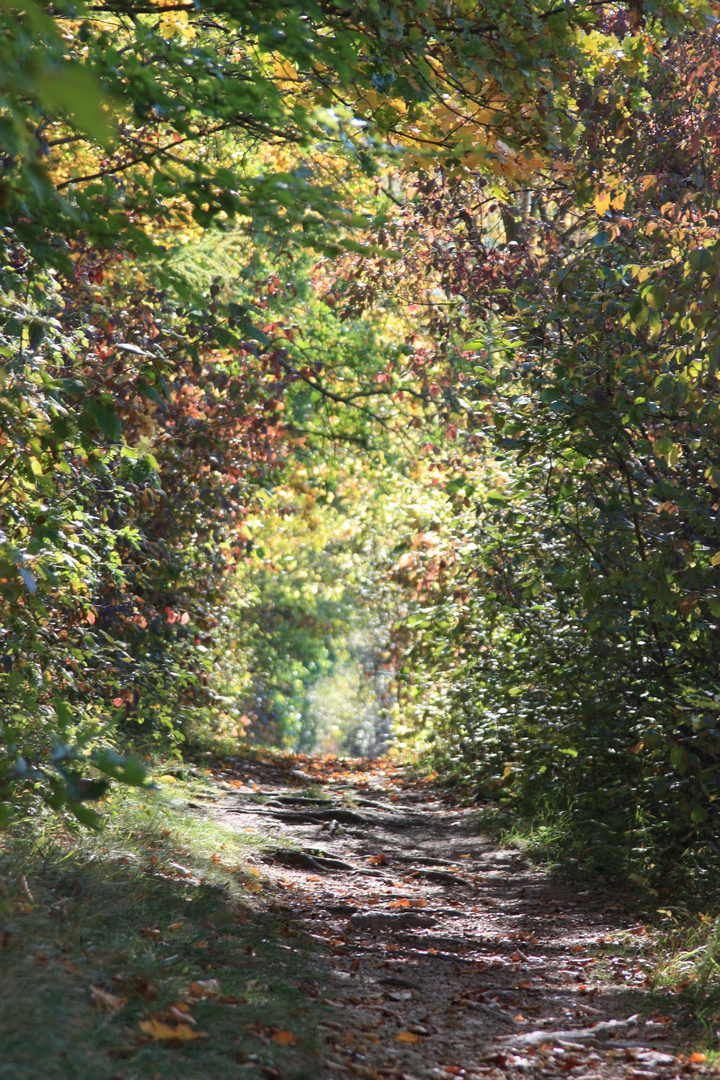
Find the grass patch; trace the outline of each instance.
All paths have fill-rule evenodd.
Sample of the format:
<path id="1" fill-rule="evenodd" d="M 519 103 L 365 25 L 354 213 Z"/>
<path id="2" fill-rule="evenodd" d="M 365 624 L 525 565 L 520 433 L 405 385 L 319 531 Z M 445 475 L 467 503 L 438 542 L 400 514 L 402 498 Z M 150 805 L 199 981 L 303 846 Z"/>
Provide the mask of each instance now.
<path id="1" fill-rule="evenodd" d="M 273 1068 L 289 1080 L 310 1080 L 317 1075 L 318 1050 L 317 1021 L 322 1009 L 312 971 L 319 960 L 311 941 L 293 929 L 291 916 L 251 862 L 264 846 L 259 838 L 225 829 L 186 803 L 213 796 L 202 777 L 185 781 L 175 777 L 153 793 L 118 790 L 105 805 L 105 828 L 96 835 L 39 813 L 0 838 L 0 1076 L 4 1080 L 139 1080 L 256 1077 Z M 181 1043 L 155 1039 L 154 1019 L 178 1032 L 185 1008 L 197 1023 L 186 1027 L 206 1036 Z"/>

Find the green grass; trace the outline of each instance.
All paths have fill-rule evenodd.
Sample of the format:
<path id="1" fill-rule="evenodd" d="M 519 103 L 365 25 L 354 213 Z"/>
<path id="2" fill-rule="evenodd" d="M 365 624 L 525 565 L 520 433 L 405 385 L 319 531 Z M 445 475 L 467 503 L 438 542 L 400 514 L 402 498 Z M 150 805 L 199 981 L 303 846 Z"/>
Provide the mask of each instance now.
<path id="1" fill-rule="evenodd" d="M 99 835 L 38 813 L 0 838 L 0 1080 L 137 1080 L 260 1077 L 262 1068 L 275 1068 L 289 1080 L 310 1080 L 317 1075 L 318 1043 L 316 1023 L 322 1009 L 314 984 L 313 943 L 294 930 L 279 889 L 277 897 L 247 859 L 261 852 L 261 842 L 250 834 L 239 835 L 187 810 L 187 801 L 210 796 L 203 778 L 163 784 L 157 793 L 119 791 L 103 807 L 107 825 Z M 151 1040 L 139 1025 L 154 1017 L 168 1019 L 167 1006 L 185 999 L 194 981 L 218 979 L 220 995 L 201 998 L 189 1008 L 205 1038 L 181 1044 Z M 93 1002 L 93 986 L 126 1000 L 118 1012 L 103 1012 Z M 271 1038 L 273 1028 L 294 1032 L 299 1042 L 291 1046 L 277 1045 Z"/>

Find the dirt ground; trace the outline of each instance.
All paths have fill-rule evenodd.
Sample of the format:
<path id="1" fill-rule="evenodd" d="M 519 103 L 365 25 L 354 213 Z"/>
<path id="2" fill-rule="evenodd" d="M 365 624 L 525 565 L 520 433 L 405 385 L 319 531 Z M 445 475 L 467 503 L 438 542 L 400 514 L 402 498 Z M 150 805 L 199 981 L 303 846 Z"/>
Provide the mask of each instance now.
<path id="1" fill-rule="evenodd" d="M 647 1080 L 713 1072 L 700 1054 L 680 1054 L 681 1036 L 672 1017 L 672 1002 L 653 992 L 642 947 L 645 931 L 612 893 L 559 881 L 529 864 L 519 851 L 498 846 L 480 834 L 477 810 L 451 807 L 432 784 L 407 778 L 403 770 L 387 761 L 302 759 L 277 765 L 236 761 L 213 773 L 222 796 L 219 802 L 189 808 L 278 843 L 257 868 L 271 882 L 266 903 L 284 916 L 289 950 L 294 934 L 309 934 L 319 946 L 305 989 L 309 997 L 325 1002 L 324 1051 L 316 1066 L 318 1078 L 341 1080 L 349 1076 L 414 1080 L 433 1077 L 568 1076 L 584 1080 Z M 249 1076 L 274 1072 L 249 1059 L 242 1067 Z"/>

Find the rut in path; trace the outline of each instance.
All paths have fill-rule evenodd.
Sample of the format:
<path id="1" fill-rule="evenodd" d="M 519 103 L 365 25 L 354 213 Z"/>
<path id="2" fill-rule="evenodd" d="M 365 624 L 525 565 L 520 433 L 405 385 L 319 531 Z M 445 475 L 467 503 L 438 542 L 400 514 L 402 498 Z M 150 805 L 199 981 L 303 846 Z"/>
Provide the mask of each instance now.
<path id="1" fill-rule="evenodd" d="M 238 763 L 227 771 L 224 797 L 211 813 L 238 830 L 252 829 L 278 844 L 261 869 L 273 882 L 290 925 L 312 935 L 321 945 L 307 991 L 328 1003 L 317 1077 L 416 1078 L 433 1077 L 568 1076 L 591 1080 L 619 1077 L 641 1080 L 714 1070 L 676 1055 L 676 1033 L 670 1020 L 659 1011 L 638 957 L 626 956 L 613 966 L 600 962 L 598 945 L 630 925 L 625 907 L 608 893 L 560 883 L 528 864 L 516 850 L 500 848 L 478 834 L 477 812 L 447 807 L 428 785 L 405 783 L 401 771 L 389 763 L 342 762 L 330 776 L 311 761 L 312 772 Z"/>

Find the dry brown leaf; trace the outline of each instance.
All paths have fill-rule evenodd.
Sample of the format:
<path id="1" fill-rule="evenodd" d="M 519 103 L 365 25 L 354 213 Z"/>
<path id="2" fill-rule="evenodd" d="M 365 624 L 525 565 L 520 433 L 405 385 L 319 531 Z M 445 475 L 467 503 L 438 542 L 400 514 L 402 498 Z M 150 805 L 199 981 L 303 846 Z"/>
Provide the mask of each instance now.
<path id="1" fill-rule="evenodd" d="M 204 980 L 198 980 L 191 983 L 190 992 L 198 996 L 210 997 L 215 996 L 220 993 L 220 984 L 219 980 L 215 978 Z"/>
<path id="2" fill-rule="evenodd" d="M 396 1040 L 405 1043 L 417 1043 L 421 1037 L 412 1032 L 406 1030 L 399 1032 L 396 1036 Z"/>
<path id="3" fill-rule="evenodd" d="M 179 921 L 175 922 L 169 926 L 169 930 L 174 931 L 180 928 L 184 925 L 184 921 Z"/>
<path id="4" fill-rule="evenodd" d="M 157 988 L 152 985 L 146 980 L 136 976 L 128 976 L 121 974 L 113 976 L 113 983 L 123 990 L 125 993 L 142 996 L 148 1000 L 158 1000 Z"/>
<path id="5" fill-rule="evenodd" d="M 103 990 L 91 984 L 90 989 L 95 1007 L 100 1008 L 103 1012 L 112 1013 L 118 1012 L 124 1006 L 126 999 Z"/>
<path id="6" fill-rule="evenodd" d="M 140 1022 L 140 1029 L 154 1040 L 182 1042 L 196 1040 L 207 1036 L 207 1032 L 193 1030 L 189 1023 L 180 1023 L 176 1025 L 171 1025 L 154 1018 Z"/>
<path id="7" fill-rule="evenodd" d="M 271 1033 L 270 1037 L 273 1042 L 279 1045 L 290 1045 L 295 1044 L 298 1040 L 296 1035 L 292 1031 L 280 1029 L 277 1029 Z"/>
<path id="8" fill-rule="evenodd" d="M 168 1006 L 167 1013 L 171 1020 L 183 1023 L 188 1023 L 194 1026 L 197 1022 L 190 1012 L 189 1007 L 185 1002 L 173 1003 Z"/>
<path id="9" fill-rule="evenodd" d="M 384 853 L 380 853 L 374 856 L 370 856 L 369 863 L 373 865 L 387 865 L 387 859 Z"/>
<path id="10" fill-rule="evenodd" d="M 156 941 L 162 940 L 162 931 L 157 928 L 146 927 L 144 928 L 140 928 L 140 933 Z"/>

